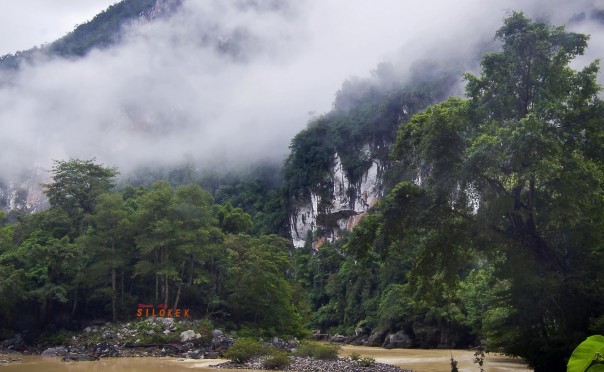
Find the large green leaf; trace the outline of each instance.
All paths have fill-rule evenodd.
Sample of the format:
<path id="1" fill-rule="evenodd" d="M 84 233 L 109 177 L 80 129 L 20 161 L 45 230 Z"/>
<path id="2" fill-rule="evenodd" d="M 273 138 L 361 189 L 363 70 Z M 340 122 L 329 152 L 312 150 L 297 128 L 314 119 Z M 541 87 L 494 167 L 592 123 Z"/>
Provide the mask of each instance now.
<path id="1" fill-rule="evenodd" d="M 595 372 L 604 371 L 604 366 L 600 364 L 594 365 L 590 368 L 591 363 L 596 359 L 596 354 L 599 353 L 604 356 L 604 336 L 599 335 L 589 337 L 578 346 L 573 352 L 567 366 L 567 372 L 586 372 L 589 367 L 589 372 Z"/>

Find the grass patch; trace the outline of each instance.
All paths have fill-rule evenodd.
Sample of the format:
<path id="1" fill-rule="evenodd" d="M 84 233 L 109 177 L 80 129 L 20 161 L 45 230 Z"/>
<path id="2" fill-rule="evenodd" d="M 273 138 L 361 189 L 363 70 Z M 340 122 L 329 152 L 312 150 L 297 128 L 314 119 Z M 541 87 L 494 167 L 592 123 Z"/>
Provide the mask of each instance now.
<path id="1" fill-rule="evenodd" d="M 296 350 L 295 355 L 303 357 L 311 357 L 316 359 L 327 360 L 333 360 L 338 358 L 338 351 L 342 348 L 338 345 L 330 345 L 310 342 L 299 346 L 300 347 Z"/>
<path id="2" fill-rule="evenodd" d="M 262 362 L 263 367 L 269 369 L 285 369 L 290 363 L 289 358 L 286 352 L 282 351 L 273 351 L 271 355 Z"/>
<path id="3" fill-rule="evenodd" d="M 250 338 L 240 338 L 224 353 L 224 357 L 236 363 L 240 364 L 244 363 L 252 358 L 257 356 L 266 355 L 268 352 L 267 348 L 258 341 L 254 339 Z"/>

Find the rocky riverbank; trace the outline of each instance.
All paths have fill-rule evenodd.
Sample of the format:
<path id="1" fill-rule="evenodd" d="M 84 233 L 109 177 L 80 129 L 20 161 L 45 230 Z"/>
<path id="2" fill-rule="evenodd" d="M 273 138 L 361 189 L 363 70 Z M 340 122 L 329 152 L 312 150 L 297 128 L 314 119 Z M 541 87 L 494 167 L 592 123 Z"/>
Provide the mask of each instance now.
<path id="1" fill-rule="evenodd" d="M 405 370 L 392 365 L 381 363 L 373 363 L 369 366 L 364 366 L 360 361 L 349 358 L 340 358 L 333 360 L 321 360 L 313 358 L 305 357 L 289 356 L 290 365 L 284 368 L 285 371 L 310 372 L 351 372 L 355 371 L 376 372 L 414 372 L 410 370 Z M 251 358 L 253 359 L 244 364 L 238 364 L 230 362 L 219 364 L 211 367 L 234 369 L 250 369 L 265 370 L 263 363 L 264 357 Z"/>
<path id="2" fill-rule="evenodd" d="M 198 320 L 175 320 L 171 318 L 150 317 L 146 319 L 127 323 L 105 323 L 88 326 L 78 333 L 69 334 L 57 332 L 56 339 L 62 339 L 60 343 L 56 343 L 50 348 L 48 344 L 28 345 L 20 335 L 0 343 L 0 355 L 5 355 L 0 361 L 0 365 L 20 361 L 19 354 L 40 355 L 44 357 L 57 357 L 66 362 L 93 361 L 108 357 L 170 357 L 190 359 L 214 359 L 223 357 L 223 353 L 235 342 L 234 338 L 218 329 L 213 329 L 210 323 Z M 284 369 L 290 371 L 329 371 L 333 372 L 356 371 L 399 372 L 407 370 L 387 364 L 377 363 L 373 360 L 368 364 L 353 358 L 340 358 L 332 360 L 324 360 L 291 354 L 301 345 L 297 340 L 283 340 L 276 337 L 260 341 L 264 346 L 284 352 L 289 360 L 289 366 Z M 237 364 L 230 362 L 220 364 L 213 367 L 223 368 L 267 369 L 263 364 L 265 356 L 252 358 L 244 364 Z"/>
<path id="3" fill-rule="evenodd" d="M 157 317 L 128 323 L 107 323 L 86 327 L 82 332 L 65 336 L 59 341 L 55 341 L 51 347 L 41 344 L 28 345 L 20 334 L 0 344 L 0 354 L 19 353 L 52 357 L 60 357 L 67 361 L 82 361 L 97 360 L 104 357 L 163 357 L 168 356 L 197 359 L 206 358 L 217 358 L 234 342 L 233 338 L 216 329 L 212 329 L 206 321 L 190 320 L 176 321 L 172 318 L 161 318 Z M 276 339 L 277 343 L 287 344 L 283 341 Z"/>

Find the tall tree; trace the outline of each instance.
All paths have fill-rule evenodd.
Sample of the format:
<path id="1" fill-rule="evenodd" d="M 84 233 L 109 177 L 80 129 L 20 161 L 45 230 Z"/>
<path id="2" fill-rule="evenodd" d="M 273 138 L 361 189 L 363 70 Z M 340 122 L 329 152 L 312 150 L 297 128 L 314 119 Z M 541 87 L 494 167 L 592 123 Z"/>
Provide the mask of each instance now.
<path id="1" fill-rule="evenodd" d="M 99 164 L 95 164 L 94 159 L 86 160 L 73 159 L 66 161 L 55 161 L 52 170 L 52 182 L 44 185 L 44 191 L 49 200 L 51 207 L 64 209 L 72 220 L 74 229 L 80 233 L 84 231 L 84 217 L 93 213 L 95 205 L 96 199 L 99 195 L 109 191 L 116 183 L 115 178 L 118 173 L 114 168 L 109 168 Z"/>
<path id="2" fill-rule="evenodd" d="M 593 284 L 600 275 L 588 257 L 602 264 L 600 256 L 595 254 L 602 246 L 603 207 L 604 165 L 602 161 L 602 128 L 603 106 L 597 95 L 599 88 L 596 82 L 597 62 L 592 63 L 580 71 L 571 70 L 569 62 L 586 49 L 588 37 L 527 19 L 522 13 L 513 13 L 496 34 L 502 43 L 502 51 L 484 55 L 481 76 L 466 75 L 468 101 L 452 99 L 428 109 L 399 130 L 394 155 L 419 175 L 416 179 L 430 202 L 425 207 L 432 213 L 426 220 L 436 226 L 457 216 L 460 221 L 450 225 L 470 238 L 471 245 L 492 259 L 506 257 L 505 264 L 495 275 L 511 284 L 500 295 L 508 310 L 498 313 L 499 327 L 516 330 L 500 337 L 491 332 L 490 345 L 527 358 L 538 370 L 565 370 L 564 358 L 569 356 L 575 342 L 586 334 L 590 318 L 601 316 L 604 303 L 586 293 L 602 293 Z M 386 218 L 402 221 L 407 228 L 418 221 L 403 211 Z M 419 283 L 426 282 L 427 276 L 419 274 Z M 406 199 L 414 194 L 406 192 Z"/>
<path id="3" fill-rule="evenodd" d="M 88 250 L 92 250 L 89 255 L 91 260 L 87 272 L 87 280 L 101 292 L 107 292 L 106 282 L 110 287 L 112 320 L 117 321 L 118 293 L 118 271 L 123 273 L 131 255 L 128 247 L 133 245 L 132 223 L 129 218 L 133 212 L 125 205 L 122 194 L 118 193 L 107 193 L 101 195 L 97 198 L 95 212 L 86 219 L 91 224 L 91 228 L 87 235 L 83 236 L 79 243 L 86 246 Z"/>

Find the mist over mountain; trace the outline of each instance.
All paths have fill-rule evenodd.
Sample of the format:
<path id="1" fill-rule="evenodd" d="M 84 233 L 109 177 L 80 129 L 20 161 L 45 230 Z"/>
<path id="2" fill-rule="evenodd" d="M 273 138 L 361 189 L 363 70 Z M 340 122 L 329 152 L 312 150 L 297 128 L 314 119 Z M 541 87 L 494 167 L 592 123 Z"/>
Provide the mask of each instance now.
<path id="1" fill-rule="evenodd" d="M 372 5 L 359 1 L 346 2 L 292 1 L 288 2 L 254 1 L 125 1 L 119 4 L 131 7 L 123 23 L 115 23 L 115 35 L 102 34 L 108 29 L 101 16 L 51 45 L 50 50 L 30 53 L 17 69 L 3 69 L 0 75 L 0 166 L 5 177 L 36 167 L 48 169 L 53 159 L 92 158 L 125 172 L 148 165 L 169 166 L 187 161 L 202 167 L 211 164 L 236 167 L 267 159 L 279 161 L 285 157 L 292 137 L 307 125 L 308 119 L 331 110 L 335 93 L 345 80 L 355 76 L 371 80 L 371 72 L 381 62 L 391 62 L 390 77 L 400 82 L 415 77 L 413 65 L 431 66 L 423 71 L 436 74 L 439 68 L 476 71 L 482 51 L 495 48 L 492 37 L 502 18 L 512 10 L 523 10 L 530 16 L 550 20 L 554 24 L 568 23 L 568 28 L 592 35 L 588 55 L 575 63 L 586 63 L 602 55 L 602 3 L 594 0 L 567 3 L 509 1 L 495 5 L 473 1 L 452 4 L 444 0 L 431 3 L 385 1 Z M 96 23 L 100 40 L 81 50 L 60 49 L 60 44 Z M 148 17 L 151 7 L 173 7 L 161 17 Z"/>

